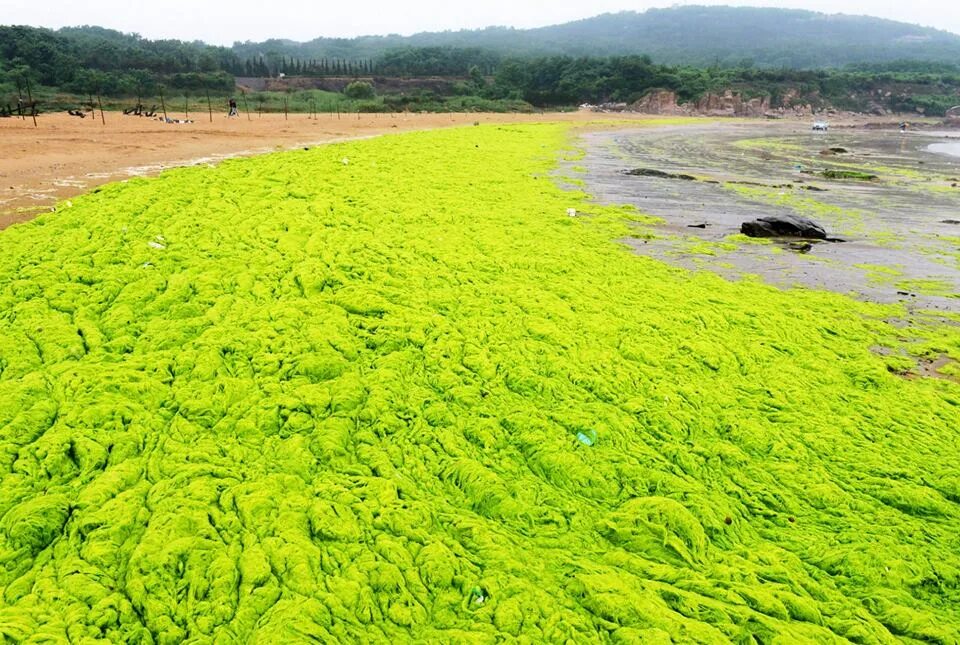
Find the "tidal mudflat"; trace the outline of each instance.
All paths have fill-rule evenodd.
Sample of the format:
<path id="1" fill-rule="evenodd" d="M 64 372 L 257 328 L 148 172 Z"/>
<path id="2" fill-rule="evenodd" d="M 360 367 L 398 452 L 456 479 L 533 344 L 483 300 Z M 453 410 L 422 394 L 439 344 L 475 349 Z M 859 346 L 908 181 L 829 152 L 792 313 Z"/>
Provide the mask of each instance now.
<path id="1" fill-rule="evenodd" d="M 628 241 L 637 251 L 686 267 L 712 270 L 729 276 L 760 275 L 764 281 L 782 286 L 824 288 L 879 302 L 903 302 L 911 309 L 960 311 L 960 159 L 955 158 L 960 144 L 947 138 L 951 133 L 899 132 L 895 129 L 843 128 L 823 133 L 810 131 L 808 123 L 714 123 L 653 129 L 587 132 L 579 140 L 585 155 L 559 171 L 601 203 L 631 204 L 643 212 L 663 219 Z M 742 224 L 757 217 L 798 214 L 818 222 L 836 242 L 807 242 L 749 240 L 739 235 Z M 656 171 L 639 176 L 624 173 L 636 169 Z"/>

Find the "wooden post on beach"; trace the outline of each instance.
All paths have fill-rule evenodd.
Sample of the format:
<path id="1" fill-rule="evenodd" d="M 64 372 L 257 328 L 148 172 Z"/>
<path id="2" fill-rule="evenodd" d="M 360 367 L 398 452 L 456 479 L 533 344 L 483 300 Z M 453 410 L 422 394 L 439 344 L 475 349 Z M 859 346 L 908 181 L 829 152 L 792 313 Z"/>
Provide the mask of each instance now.
<path id="1" fill-rule="evenodd" d="M 28 76 L 26 76 L 26 87 L 28 94 L 28 99 L 30 103 L 31 110 L 31 114 L 35 127 L 37 127 L 36 112 L 36 105 L 32 97 L 32 93 L 30 81 Z"/>
<path id="2" fill-rule="evenodd" d="M 188 95 L 185 91 L 185 120 L 189 120 L 188 107 Z"/>
<path id="3" fill-rule="evenodd" d="M 209 90 L 206 91 L 206 96 L 208 105 L 209 119 L 211 123 L 213 122 L 212 115 L 212 106 L 210 97 L 209 92 Z"/>
<path id="4" fill-rule="evenodd" d="M 251 117 L 249 111 L 245 93 L 245 90 L 242 90 L 242 98 L 244 105 L 244 109 L 249 121 L 251 120 Z"/>
<path id="5" fill-rule="evenodd" d="M 288 120 L 288 100 L 286 96 L 284 98 L 284 110 L 285 120 Z"/>
<path id="6" fill-rule="evenodd" d="M 99 91 L 98 89 L 97 101 L 99 106 L 102 123 L 105 127 L 105 119 L 101 96 Z"/>
<path id="7" fill-rule="evenodd" d="M 167 112 L 165 107 L 165 103 L 162 86 L 159 90 L 160 97 L 162 109 L 164 116 L 164 121 L 167 122 L 168 120 Z"/>
<path id="8" fill-rule="evenodd" d="M 16 81 L 17 86 L 18 98 L 18 114 L 23 121 L 25 118 L 22 107 L 23 103 L 22 99 L 23 99 L 21 82 L 19 78 Z"/>

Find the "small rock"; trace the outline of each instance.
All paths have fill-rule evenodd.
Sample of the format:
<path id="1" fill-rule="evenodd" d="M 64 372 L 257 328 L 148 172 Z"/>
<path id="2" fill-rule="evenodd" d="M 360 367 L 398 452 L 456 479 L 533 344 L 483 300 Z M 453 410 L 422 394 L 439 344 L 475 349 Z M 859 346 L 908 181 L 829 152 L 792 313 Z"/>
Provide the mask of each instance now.
<path id="1" fill-rule="evenodd" d="M 741 233 L 750 237 L 797 237 L 801 238 L 827 240 L 827 235 L 823 228 L 811 220 L 801 217 L 790 215 L 778 215 L 759 218 L 751 222 L 744 222 L 741 227 Z"/>
<path id="2" fill-rule="evenodd" d="M 941 220 L 941 223 L 948 224 L 956 225 L 960 225 L 960 220 L 950 219 L 944 219 L 946 220 Z"/>

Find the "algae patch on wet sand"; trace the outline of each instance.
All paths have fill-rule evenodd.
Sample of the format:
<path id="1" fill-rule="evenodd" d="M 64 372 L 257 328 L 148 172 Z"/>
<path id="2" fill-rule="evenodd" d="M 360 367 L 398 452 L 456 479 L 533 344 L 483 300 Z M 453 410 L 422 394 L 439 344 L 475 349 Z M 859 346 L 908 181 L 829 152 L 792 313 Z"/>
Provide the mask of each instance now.
<path id="1" fill-rule="evenodd" d="M 0 233 L 0 633 L 6 640 L 155 643 L 353 641 L 520 642 L 797 642 L 839 639 L 878 644 L 903 638 L 950 644 L 960 638 L 960 441 L 960 386 L 947 380 L 901 377 L 910 361 L 874 352 L 877 347 L 960 359 L 960 335 L 954 325 L 896 328 L 883 321 L 902 311 L 813 290 L 782 291 L 754 281 L 731 282 L 638 256 L 619 242 L 643 216 L 627 209 L 600 207 L 548 179 L 569 139 L 565 126 L 467 128 L 396 136 L 185 169 L 104 188 L 35 221 Z"/>

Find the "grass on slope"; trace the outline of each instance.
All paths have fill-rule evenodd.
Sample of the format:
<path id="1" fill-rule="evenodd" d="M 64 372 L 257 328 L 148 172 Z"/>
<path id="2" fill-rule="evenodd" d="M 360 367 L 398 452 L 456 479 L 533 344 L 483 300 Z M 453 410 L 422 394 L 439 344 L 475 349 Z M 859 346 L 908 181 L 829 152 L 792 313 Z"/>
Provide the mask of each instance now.
<path id="1" fill-rule="evenodd" d="M 954 382 L 894 376 L 872 346 L 901 346 L 908 331 L 881 322 L 894 311 L 815 291 L 780 291 L 752 281 L 733 283 L 635 256 L 612 240 L 624 236 L 631 211 L 596 207 L 554 186 L 546 175 L 568 139 L 563 126 L 471 128 L 396 136 L 187 169 L 104 188 L 38 220 L 0 233 L 0 637 L 31 642 L 246 643 L 329 641 L 571 642 L 956 642 L 960 635 L 960 390 Z M 923 330 L 922 350 L 960 357 L 958 334 L 947 328 Z M 592 215 L 570 218 L 569 207 Z"/>

